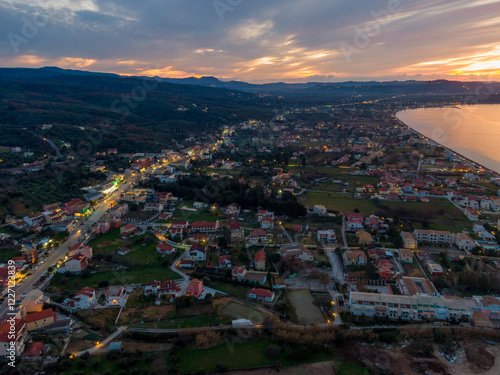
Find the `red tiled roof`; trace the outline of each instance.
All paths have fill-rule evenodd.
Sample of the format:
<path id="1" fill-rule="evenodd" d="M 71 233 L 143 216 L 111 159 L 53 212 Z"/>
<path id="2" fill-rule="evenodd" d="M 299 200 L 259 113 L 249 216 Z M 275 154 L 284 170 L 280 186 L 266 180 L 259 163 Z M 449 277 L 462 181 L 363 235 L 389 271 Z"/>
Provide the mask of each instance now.
<path id="1" fill-rule="evenodd" d="M 24 319 L 26 323 L 29 323 L 43 319 L 46 319 L 52 316 L 54 317 L 54 322 L 56 319 L 57 314 L 51 308 L 49 309 L 27 315 Z"/>

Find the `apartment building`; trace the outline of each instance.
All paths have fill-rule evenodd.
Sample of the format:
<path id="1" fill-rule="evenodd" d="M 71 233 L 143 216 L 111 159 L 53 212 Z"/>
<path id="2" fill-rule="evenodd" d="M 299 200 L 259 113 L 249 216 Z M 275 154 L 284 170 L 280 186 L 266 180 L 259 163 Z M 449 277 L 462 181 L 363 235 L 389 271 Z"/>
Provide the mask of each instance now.
<path id="1" fill-rule="evenodd" d="M 471 310 L 465 301 L 457 297 L 431 296 L 418 295 L 410 296 L 356 292 L 350 292 L 349 308 L 352 315 L 356 316 L 379 317 L 387 317 L 391 319 L 416 320 L 428 319 L 435 320 L 448 320 L 452 319 L 461 320 L 469 320 L 472 314 Z"/>

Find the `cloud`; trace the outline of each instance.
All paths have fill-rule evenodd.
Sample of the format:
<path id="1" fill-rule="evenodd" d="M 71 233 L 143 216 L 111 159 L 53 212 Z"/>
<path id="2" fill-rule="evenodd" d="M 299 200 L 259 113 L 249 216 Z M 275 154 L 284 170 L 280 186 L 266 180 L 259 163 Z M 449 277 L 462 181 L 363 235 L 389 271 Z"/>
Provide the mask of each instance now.
<path id="1" fill-rule="evenodd" d="M 41 2 L 26 0 L 0 0 L 0 35 L 16 34 L 26 40 L 15 50 L 7 37 L 0 38 L 0 63 L 5 66 L 29 66 L 58 65 L 62 67 L 128 74 L 152 74 L 165 76 L 206 75 L 250 81 L 348 80 L 355 78 L 378 79 L 402 77 L 421 79 L 432 78 L 467 78 L 476 75 L 499 75 L 498 32 L 500 2 L 496 0 L 393 0 L 336 0 L 246 0 L 234 3 L 221 20 L 211 1 L 109 0 L 48 0 Z M 26 21 L 32 22 L 40 15 L 49 15 L 47 23 L 37 28 L 35 35 L 25 38 L 23 32 Z M 347 60 L 341 45 L 352 45 L 354 53 Z"/>

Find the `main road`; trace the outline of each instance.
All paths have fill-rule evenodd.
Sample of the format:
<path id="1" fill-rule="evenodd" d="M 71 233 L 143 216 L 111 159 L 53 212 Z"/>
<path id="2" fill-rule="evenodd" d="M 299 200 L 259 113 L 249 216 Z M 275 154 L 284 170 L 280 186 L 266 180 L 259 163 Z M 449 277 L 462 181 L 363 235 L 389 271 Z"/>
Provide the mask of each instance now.
<path id="1" fill-rule="evenodd" d="M 130 185 L 125 183 L 116 190 L 116 191 L 106 198 L 105 198 L 95 207 L 94 211 L 86 220 L 82 222 L 73 229 L 67 239 L 59 246 L 53 249 L 44 262 L 32 275 L 28 276 L 20 283 L 15 287 L 15 296 L 16 300 L 21 300 L 23 294 L 31 291 L 34 285 L 39 278 L 48 271 L 49 268 L 56 265 L 58 261 L 64 259 L 68 251 L 69 247 L 81 240 L 81 237 L 86 234 L 89 230 L 105 213 L 108 209 L 111 201 L 119 198 L 120 194 L 128 189 Z M 2 320 L 7 312 L 7 307 L 8 300 L 7 296 L 0 306 L 0 320 Z"/>

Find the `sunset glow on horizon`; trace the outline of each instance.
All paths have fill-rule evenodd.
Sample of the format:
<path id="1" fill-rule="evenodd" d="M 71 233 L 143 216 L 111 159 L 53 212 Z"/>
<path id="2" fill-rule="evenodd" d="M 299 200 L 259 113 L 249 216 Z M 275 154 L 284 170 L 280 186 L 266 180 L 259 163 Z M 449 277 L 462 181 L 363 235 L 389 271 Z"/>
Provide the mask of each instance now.
<path id="1" fill-rule="evenodd" d="M 0 27 L 3 37 L 0 41 L 0 66 L 36 68 L 46 66 L 130 75 L 158 76 L 175 78 L 213 76 L 226 80 L 232 79 L 253 82 L 285 82 L 367 80 L 449 79 L 458 80 L 500 80 L 500 42 L 498 38 L 500 2 L 491 0 L 423 0 L 418 2 L 407 0 L 360 0 L 355 3 L 345 0 L 278 0 L 271 2 L 262 0 L 161 2 L 147 0 L 140 3 L 114 0 L 50 0 L 38 5 L 28 0 L 0 0 Z"/>

